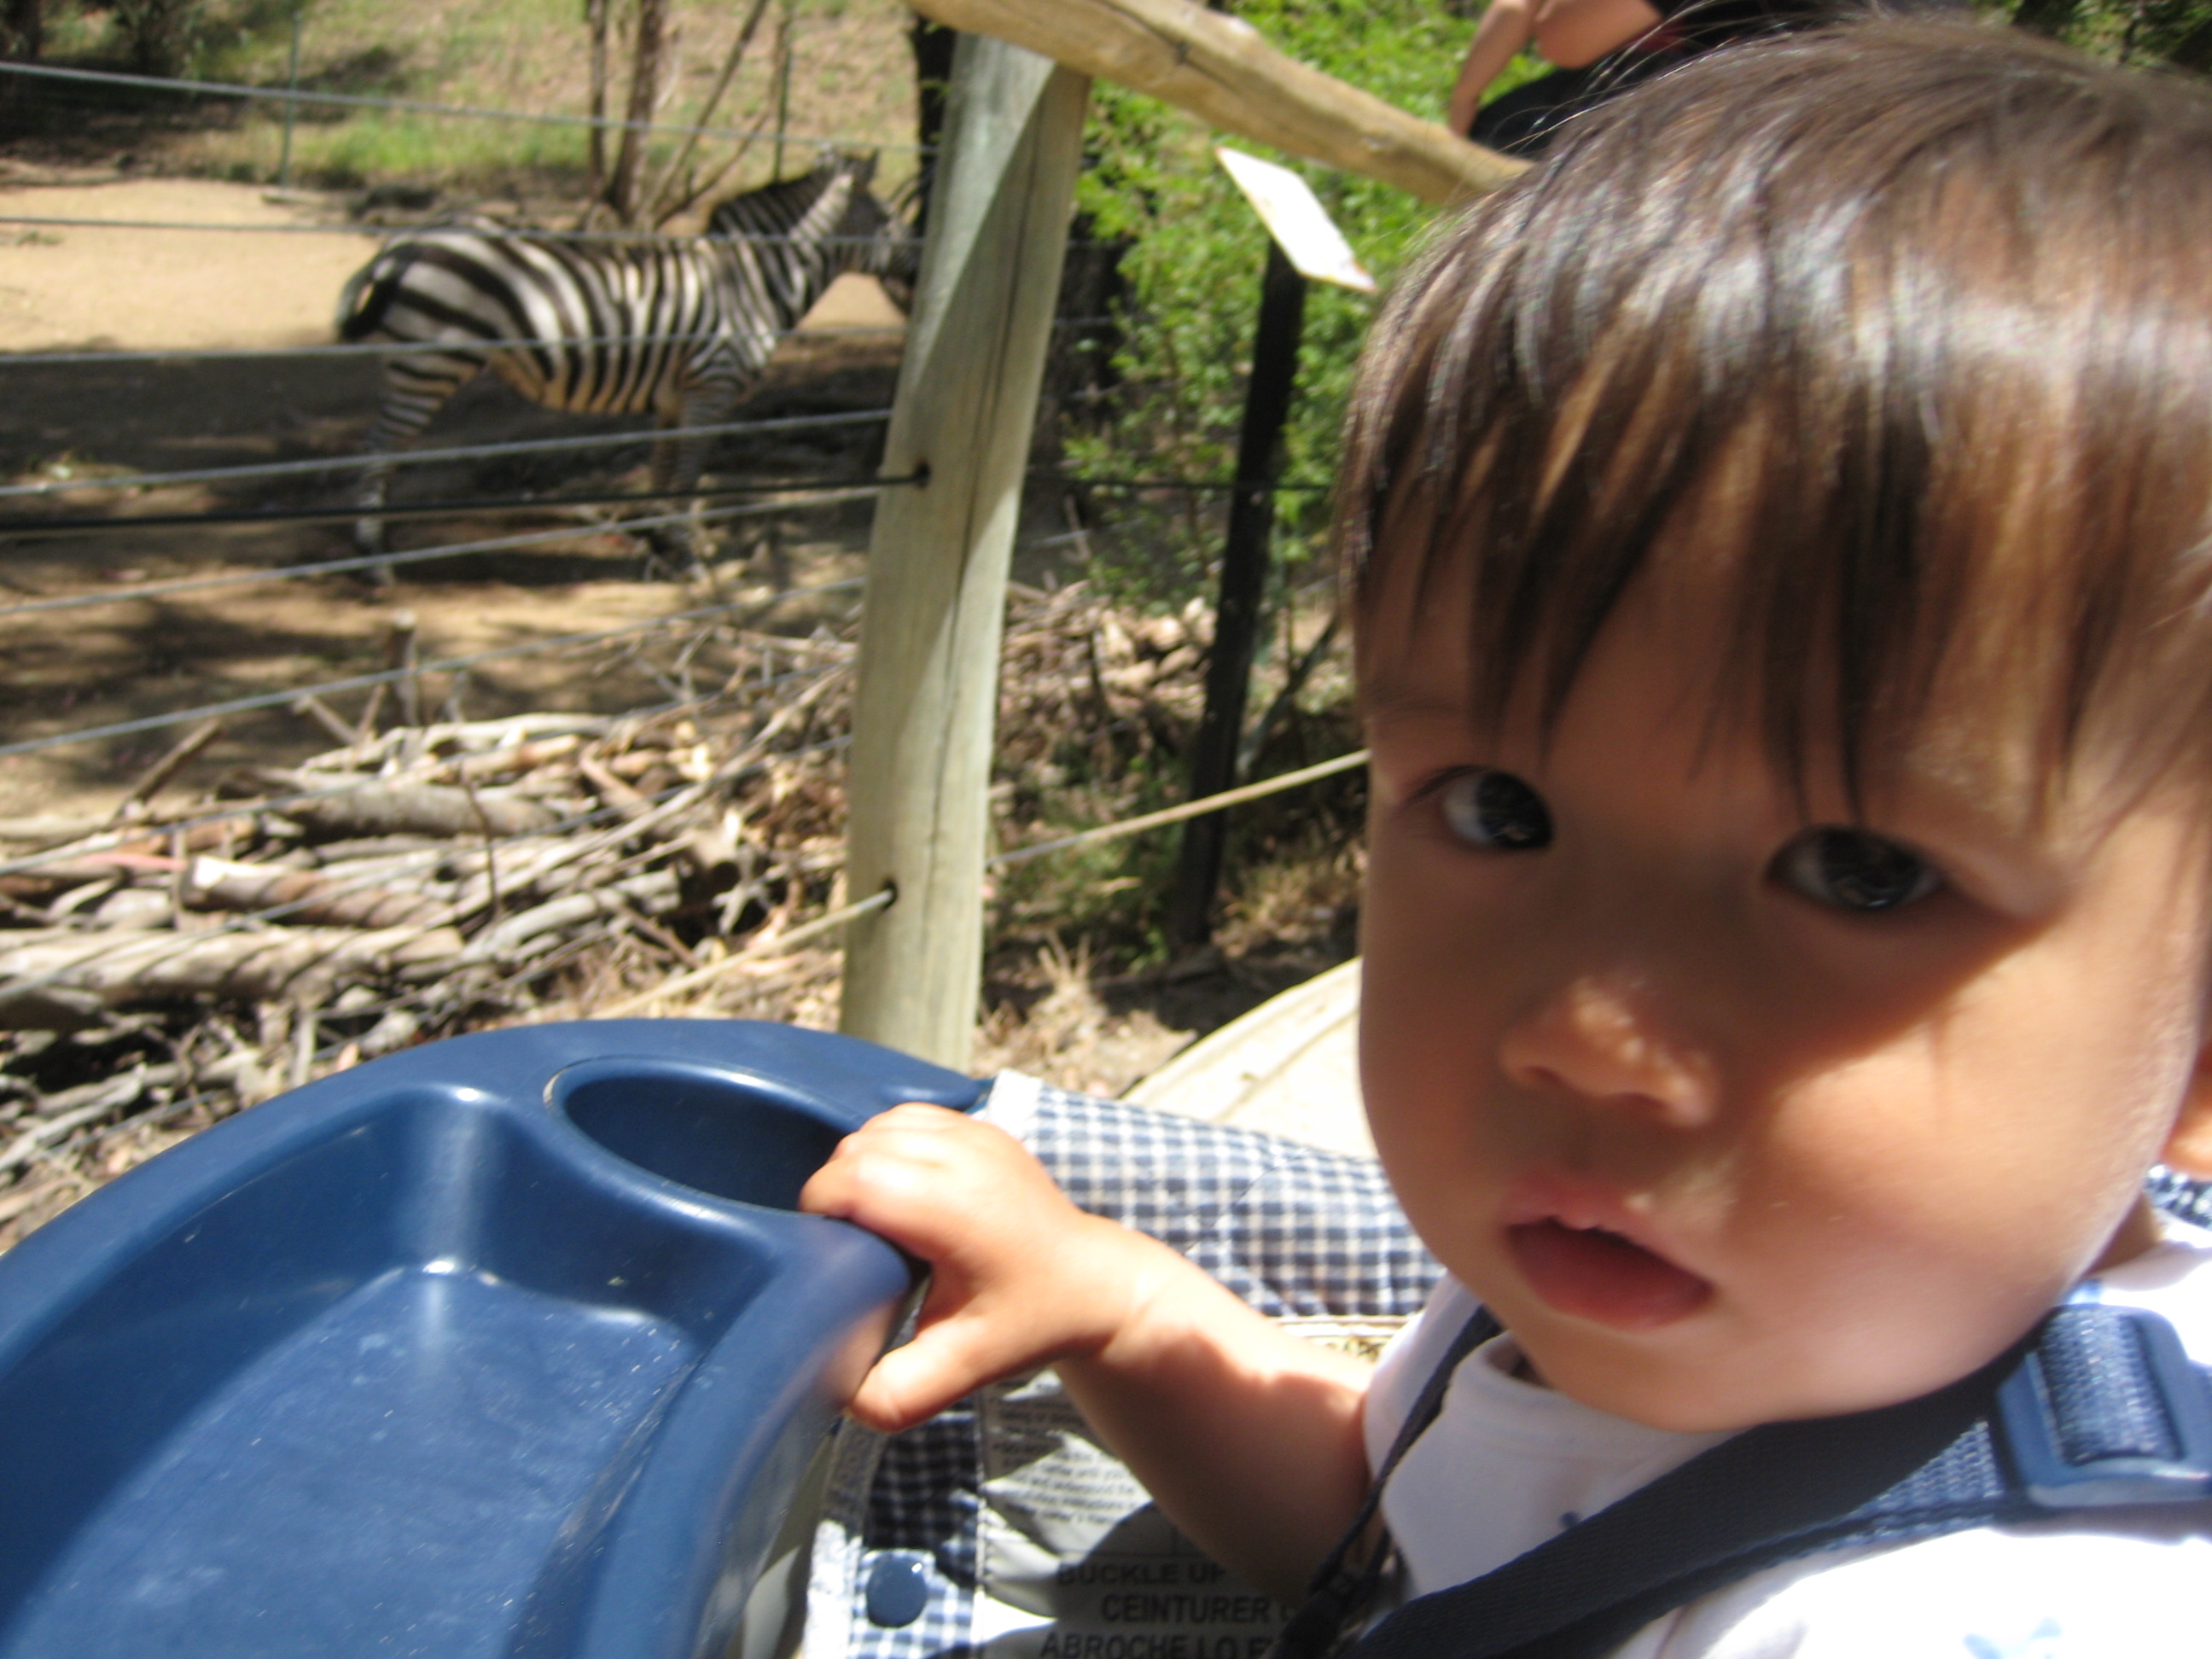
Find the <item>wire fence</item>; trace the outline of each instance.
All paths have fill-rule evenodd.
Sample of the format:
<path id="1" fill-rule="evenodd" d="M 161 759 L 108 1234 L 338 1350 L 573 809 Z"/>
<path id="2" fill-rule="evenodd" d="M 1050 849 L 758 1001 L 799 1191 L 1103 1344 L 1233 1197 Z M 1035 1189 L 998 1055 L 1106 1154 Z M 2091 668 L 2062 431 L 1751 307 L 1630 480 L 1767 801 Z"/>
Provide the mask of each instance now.
<path id="1" fill-rule="evenodd" d="M 633 432 L 396 451 L 173 471 L 88 477 L 0 487 L 0 501 L 70 493 L 138 490 L 192 483 L 213 484 L 360 471 L 370 467 L 415 465 L 519 455 L 577 452 L 630 446 L 647 434 L 657 441 L 691 441 L 732 436 L 823 430 L 879 422 L 890 419 L 889 408 L 842 413 L 660 428 L 647 434 Z M 617 336 L 562 344 L 591 345 L 608 342 L 698 337 Z"/>
<path id="2" fill-rule="evenodd" d="M 306 696 L 323 696 L 395 684 L 429 674 L 453 674 L 491 662 L 599 643 L 731 612 L 742 605 L 733 602 L 687 609 L 665 617 L 611 629 L 575 631 L 428 661 L 417 665 L 328 679 L 198 705 L 191 708 L 0 744 L 0 759 L 63 747 L 90 744 L 260 709 L 288 707 Z"/>
<path id="3" fill-rule="evenodd" d="M 868 137 L 695 125 L 576 114 L 450 105 L 385 95 L 340 94 L 288 87 L 268 87 L 0 61 L 0 75 L 30 81 L 94 85 L 144 92 L 166 92 L 200 99 L 224 99 L 312 107 L 344 108 L 417 114 L 458 119 L 711 139 L 806 147 L 887 149 L 915 154 L 928 154 L 927 147 Z"/>
<path id="4" fill-rule="evenodd" d="M 76 366 L 172 363 L 182 361 L 234 362 L 277 358 L 293 361 L 353 358 L 387 358 L 438 353 L 495 353 L 621 345 L 700 343 L 720 337 L 697 334 L 623 334 L 561 337 L 552 342 L 543 337 L 474 337 L 450 342 L 348 342 L 254 347 L 194 347 L 112 349 L 17 352 L 0 356 L 0 366 Z M 903 324 L 779 331 L 770 337 L 776 343 L 800 337 L 823 337 L 895 334 L 902 331 Z"/>
<path id="5" fill-rule="evenodd" d="M 690 499 L 701 501 L 734 495 L 787 497 L 795 505 L 805 505 L 812 495 L 843 495 L 855 489 L 869 493 L 921 483 L 922 475 L 914 474 L 866 480 L 782 478 L 754 482 L 716 481 L 687 489 L 572 491 L 492 497 L 445 497 L 432 501 L 363 505 L 258 508 L 150 514 L 56 518 L 27 514 L 0 517 L 0 538 L 18 541 L 97 533 L 217 526 L 304 525 L 526 511 L 537 513 Z M 374 566 L 387 562 L 372 556 L 367 562 Z"/>
<path id="6" fill-rule="evenodd" d="M 137 603 L 213 590 L 357 574 L 374 569 L 417 566 L 441 560 L 538 547 L 578 538 L 580 526 L 565 526 L 383 554 L 357 555 L 276 567 L 125 584 L 95 592 L 32 599 L 0 606 L 0 623 L 13 618 Z M 893 483 L 878 482 L 763 502 L 707 509 L 696 515 L 700 523 L 719 524 L 789 512 L 800 507 L 836 505 L 870 500 Z M 623 520 L 618 528 L 631 534 L 691 523 L 691 514 L 676 513 Z"/>
<path id="7" fill-rule="evenodd" d="M 136 1070 L 9 1106 L 10 1066 L 0 1064 L 0 1226 L 23 1211 L 29 1172 L 142 1129 L 233 1108 L 270 1085 L 209 1069 L 203 1033 L 235 1027 L 237 1051 L 277 1056 L 290 1084 L 490 1010 L 515 1011 L 631 939 L 624 984 L 579 1006 L 599 1016 L 677 1007 L 838 933 L 896 898 L 844 891 L 836 808 L 809 806 L 811 789 L 836 796 L 860 575 L 819 579 L 861 551 L 849 509 L 925 478 L 870 477 L 892 355 L 856 347 L 853 386 L 781 384 L 778 411 L 687 428 L 439 443 L 386 456 L 337 453 L 343 428 L 265 427 L 239 435 L 180 426 L 143 453 L 211 464 L 124 469 L 90 433 L 0 488 L 0 637 L 68 658 L 72 638 L 179 642 L 187 672 L 31 714 L 55 678 L 20 676 L 16 720 L 0 736 L 9 779 L 108 780 L 112 817 L 14 842 L 0 866 L 0 1028 L 27 1006 L 62 1023 L 90 996 L 88 1030 L 140 1056 Z M 460 103 L 1 64 L 0 75 L 103 92 L 759 143 L 854 143 L 854 136 L 501 110 Z M 706 574 L 636 615 L 518 603 L 460 562 L 523 568 L 536 553 L 682 529 L 702 538 Z M 1017 556 L 1041 568 L 1088 550 L 1115 513 L 1090 501 L 1161 493 L 1192 523 L 1218 514 L 1237 480 L 1146 475 L 1140 464 L 1114 474 L 1038 465 Z M 1164 811 L 1073 812 L 1092 827 L 1003 848 L 990 867 L 1015 890 L 1048 860 L 1320 783 L 1364 763 L 1354 753 Z M 374 362 L 423 350 L 419 343 L 376 341 L 278 347 L 73 347 L 0 358 L 0 370 L 77 372 L 153 366 Z M 24 213 L 0 221 L 33 239 L 94 231 L 155 239 L 203 233 L 391 239 L 416 228 Z M 386 553 L 336 552 L 313 532 L 320 522 L 527 511 L 575 513 L 580 521 L 497 535 L 447 533 Z M 473 817 L 433 844 L 313 831 L 311 819 L 408 790 L 460 793 Z M 201 1025 L 137 993 L 107 1001 L 83 963 L 98 932 L 117 971 L 174 986 L 179 962 L 239 952 L 216 992 L 191 992 Z M 614 489 L 625 453 L 669 438 L 723 446 L 678 511 L 669 490 Z M 1087 669 L 1061 667 L 1063 708 L 1096 710 L 1085 736 L 1107 752 L 1159 714 L 1118 708 L 1093 642 Z M 401 632 L 386 597 L 339 624 L 264 622 L 252 605 L 371 605 L 337 579 L 397 571 L 422 617 Z M 414 469 L 423 499 L 374 507 L 289 501 L 382 465 Z M 325 950 L 349 963 L 375 936 L 375 973 L 305 969 L 280 992 L 241 993 L 258 953 Z M 665 769 L 611 773 L 612 758 L 676 752 L 691 723 L 714 736 L 713 755 L 668 782 Z M 1079 333 L 1110 346 L 1115 308 L 1097 288 L 1062 305 L 1057 350 Z M 200 642 L 295 627 L 307 643 L 264 665 Z M 471 234 L 617 245 L 670 240 L 634 229 L 545 232 L 495 223 Z M 743 855 L 699 896 L 701 845 L 742 822 Z M 557 343 L 563 349 L 690 343 L 702 336 L 613 330 Z M 137 937 L 104 915 L 163 895 L 166 926 Z M 139 513 L 153 492 L 194 489 L 214 497 L 208 511 Z M 244 873 L 269 885 L 221 910 L 199 889 Z M 152 805 L 179 778 L 198 786 L 188 809 Z M 545 341 L 471 340 L 471 351 L 533 350 Z M 757 440 L 778 446 L 771 460 L 726 464 Z M 891 337 L 896 331 L 815 326 L 806 335 Z M 538 771 L 501 769 L 523 750 L 552 755 Z M 1265 488 L 1298 497 L 1328 486 L 1293 478 Z M 519 703 L 532 713 L 471 720 L 470 711 Z M 558 471 L 544 495 L 511 486 Z M 1075 237 L 1070 246 L 1108 257 L 1115 245 Z M 597 508 L 666 508 L 618 521 Z M 1048 389 L 1072 410 L 1087 392 Z"/>
<path id="8" fill-rule="evenodd" d="M 667 231 L 512 226 L 476 219 L 435 218 L 395 223 L 290 223 L 19 215 L 0 215 L 0 223 L 33 229 L 76 228 L 185 233 L 332 236 L 392 240 L 445 230 L 491 240 L 524 240 L 538 243 L 678 245 L 699 240 L 703 235 Z M 848 248 L 874 246 L 875 238 L 842 236 L 801 237 L 750 233 L 714 233 L 709 240 L 741 246 Z"/>

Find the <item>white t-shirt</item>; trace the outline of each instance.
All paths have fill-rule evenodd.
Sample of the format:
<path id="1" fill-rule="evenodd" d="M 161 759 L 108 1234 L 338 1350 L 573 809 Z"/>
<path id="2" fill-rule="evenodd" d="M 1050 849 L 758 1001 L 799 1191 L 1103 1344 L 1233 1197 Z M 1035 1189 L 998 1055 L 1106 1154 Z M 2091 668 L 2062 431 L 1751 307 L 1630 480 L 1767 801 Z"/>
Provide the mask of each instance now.
<path id="1" fill-rule="evenodd" d="M 1617 1650 L 1617 1659 L 2152 1659 L 2212 1653 L 2212 1540 L 2183 1535 L 2178 1520 L 2140 1509 L 2066 1526 L 2039 1524 L 1977 1529 L 1899 1547 L 1863 1547 L 1771 1566 L 1653 1621 Z M 1510 1334 L 1482 1346 L 1458 1369 L 1437 1419 L 1407 1454 L 1384 1493 L 1382 1510 L 1407 1565 L 1406 1595 L 1421 1595 L 1482 1576 L 1726 1437 L 1656 1430 L 1607 1414 L 1510 1374 L 1519 1357 Z M 2143 1307 L 2168 1319 L 2197 1364 L 2212 1364 L 2212 1232 L 2168 1221 L 2160 1246 L 2080 1288 L 2075 1298 Z M 1369 1396 L 1364 1425 L 1370 1466 L 1382 1462 L 1416 1395 L 1476 1305 L 1464 1286 L 1445 1279 L 1420 1316 L 1383 1354 Z"/>

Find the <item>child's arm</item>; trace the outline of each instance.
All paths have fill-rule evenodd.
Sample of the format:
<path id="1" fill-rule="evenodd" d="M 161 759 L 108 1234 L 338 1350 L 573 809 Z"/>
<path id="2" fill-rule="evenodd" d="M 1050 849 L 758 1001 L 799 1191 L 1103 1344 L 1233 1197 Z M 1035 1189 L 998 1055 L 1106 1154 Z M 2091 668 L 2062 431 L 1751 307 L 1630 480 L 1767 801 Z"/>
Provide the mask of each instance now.
<path id="1" fill-rule="evenodd" d="M 853 1398 L 850 1413 L 869 1426 L 894 1431 L 920 1421 L 986 1382 L 1051 1362 L 1094 1427 L 1185 1532 L 1247 1582 L 1291 1601 L 1355 1512 L 1368 1480 L 1359 1419 L 1370 1369 L 1364 1364 L 1285 1334 L 1166 1245 L 1074 1208 L 1028 1152 L 997 1128 L 938 1108 L 908 1104 L 881 1115 L 847 1139 L 803 1191 L 801 1208 L 866 1225 L 930 1263 L 933 1274 L 914 1340 L 882 1358 Z"/>

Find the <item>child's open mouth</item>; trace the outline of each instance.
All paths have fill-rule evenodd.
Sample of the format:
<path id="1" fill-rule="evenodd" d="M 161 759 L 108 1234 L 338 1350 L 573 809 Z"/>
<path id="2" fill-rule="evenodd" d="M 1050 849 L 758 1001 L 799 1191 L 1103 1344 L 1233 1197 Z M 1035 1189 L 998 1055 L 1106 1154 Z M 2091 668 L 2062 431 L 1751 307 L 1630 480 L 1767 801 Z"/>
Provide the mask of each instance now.
<path id="1" fill-rule="evenodd" d="M 1648 1328 L 1669 1322 L 1699 1308 L 1712 1295 L 1712 1284 L 1620 1235 L 1599 1228 L 1577 1229 L 1553 1218 L 1508 1227 L 1507 1237 L 1517 1266 L 1538 1296 L 1562 1313 L 1624 1328 Z"/>

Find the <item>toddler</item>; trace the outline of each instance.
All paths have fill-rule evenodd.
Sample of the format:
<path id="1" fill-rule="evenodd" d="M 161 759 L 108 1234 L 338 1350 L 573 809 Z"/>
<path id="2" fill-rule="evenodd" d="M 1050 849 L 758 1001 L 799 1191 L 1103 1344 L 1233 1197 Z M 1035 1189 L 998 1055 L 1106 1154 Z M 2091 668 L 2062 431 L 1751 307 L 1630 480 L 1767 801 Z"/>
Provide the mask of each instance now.
<path id="1" fill-rule="evenodd" d="M 1991 1364 L 2069 1299 L 2131 1304 L 2163 1316 L 2197 1364 L 2212 1364 L 2212 1236 L 2160 1218 L 2142 1195 L 2153 1166 L 2212 1173 L 2212 106 L 2181 82 L 2110 70 L 2003 30 L 1881 21 L 1718 54 L 1639 88 L 1569 131 L 1541 168 L 1469 211 L 1405 275 L 1374 329 L 1348 432 L 1340 536 L 1356 580 L 1358 691 L 1373 750 L 1360 1057 L 1373 1137 L 1399 1201 L 1447 1273 L 1425 1315 L 1373 1367 L 1283 1334 L 1164 1246 L 1074 1210 L 1012 1139 L 951 1112 L 901 1107 L 845 1141 L 804 1200 L 896 1239 L 935 1274 L 915 1340 L 880 1360 L 850 1407 L 872 1426 L 913 1425 L 988 1379 L 1052 1362 L 1085 1413 L 1186 1531 L 1253 1583 L 1293 1599 L 1350 1523 L 1425 1383 L 1443 1376 L 1432 1419 L 1388 1472 L 1380 1505 L 1405 1596 L 1474 1580 L 1754 1425 L 1855 1414 L 1931 1395 Z M 1711 1589 L 1643 1626 L 1619 1652 L 1652 1656 L 2149 1655 L 2185 1651 L 2212 1565 L 2201 1505 L 2138 1508 L 1808 1556 Z M 1478 1304 L 1503 1328 L 1461 1360 L 1454 1352 Z"/>

